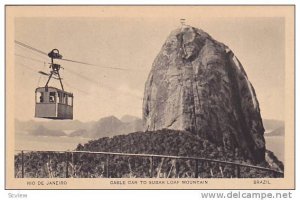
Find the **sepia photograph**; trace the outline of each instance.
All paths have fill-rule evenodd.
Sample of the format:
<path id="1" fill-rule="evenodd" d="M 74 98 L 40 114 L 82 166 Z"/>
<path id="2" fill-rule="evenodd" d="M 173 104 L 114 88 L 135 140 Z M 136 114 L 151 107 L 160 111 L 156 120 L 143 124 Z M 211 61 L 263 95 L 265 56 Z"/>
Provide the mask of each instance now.
<path id="1" fill-rule="evenodd" d="M 6 185 L 8 189 L 209 189 L 294 189 L 294 11 L 294 6 L 12 6 L 6 6 Z"/>

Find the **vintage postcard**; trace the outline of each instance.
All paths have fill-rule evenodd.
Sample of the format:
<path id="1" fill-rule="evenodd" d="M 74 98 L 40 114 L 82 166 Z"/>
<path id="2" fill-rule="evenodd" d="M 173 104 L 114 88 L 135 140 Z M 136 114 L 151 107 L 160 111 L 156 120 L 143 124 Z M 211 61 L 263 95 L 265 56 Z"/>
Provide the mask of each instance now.
<path id="1" fill-rule="evenodd" d="M 294 82 L 294 41 L 294 23 L 295 7 L 291 5 L 271 6 L 77 6 L 23 6 L 5 5 L 6 67 L 6 189 L 295 189 Z"/>

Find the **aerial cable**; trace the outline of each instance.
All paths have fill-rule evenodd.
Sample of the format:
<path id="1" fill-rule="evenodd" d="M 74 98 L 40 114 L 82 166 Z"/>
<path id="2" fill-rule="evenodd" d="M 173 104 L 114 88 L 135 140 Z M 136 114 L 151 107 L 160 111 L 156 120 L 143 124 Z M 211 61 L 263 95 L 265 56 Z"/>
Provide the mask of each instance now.
<path id="1" fill-rule="evenodd" d="M 102 83 L 101 86 L 107 89 L 116 91 L 121 93 L 127 95 L 131 96 L 135 98 L 143 101 L 147 99 L 144 98 L 130 93 L 129 92 L 121 91 L 113 87 L 106 85 Z M 69 69 L 64 69 L 71 73 L 86 81 L 87 81 L 96 85 L 98 85 L 100 84 L 96 81 L 87 77 L 68 68 Z M 19 63 L 17 64 L 24 66 L 22 67 L 30 68 L 29 70 L 37 72 L 43 75 L 48 75 L 49 77 L 49 74 L 42 74 L 42 72 L 41 71 L 37 71 L 28 66 L 27 66 L 23 64 L 19 64 Z M 147 101 L 154 102 L 159 102 L 163 103 L 164 102 L 169 102 L 165 100 L 149 100 Z M 71 86 L 71 88 L 73 88 L 77 90 L 86 94 L 90 94 L 83 91 Z M 46 63 L 40 60 L 32 59 L 38 62 L 41 62 L 45 64 Z M 31 58 L 20 55 L 16 55 L 18 56 L 26 58 L 31 59 Z M 70 88 L 70 84 L 68 84 L 69 86 Z"/>
<path id="2" fill-rule="evenodd" d="M 57 58 L 64 61 L 76 63 L 85 65 L 98 67 L 110 69 L 119 70 L 133 70 L 131 69 L 122 68 L 114 67 L 107 67 L 103 66 L 90 63 L 80 61 L 72 60 L 73 59 Z M 48 53 L 45 52 L 31 46 L 21 42 L 17 40 L 15 40 L 15 43 L 21 46 L 31 50 L 47 56 L 48 56 Z"/>
<path id="3" fill-rule="evenodd" d="M 134 69 L 130 69 L 114 67 L 107 67 L 99 65 L 89 63 L 70 59 L 66 59 L 61 57 L 62 58 L 57 58 L 57 59 L 69 62 L 71 62 L 86 65 L 104 68 L 110 69 L 121 70 L 125 70 L 123 71 L 130 70 L 136 70 Z M 15 40 L 15 43 L 21 46 L 26 48 L 44 55 L 49 56 L 48 53 L 45 52 L 26 44 L 19 41 Z M 68 71 L 69 71 L 85 80 L 98 84 L 97 82 L 92 80 L 77 73 L 68 69 Z M 32 60 L 36 60 L 35 61 L 44 63 L 44 67 L 46 63 L 46 62 L 36 59 L 27 57 L 22 55 L 16 54 L 15 55 L 17 56 Z M 134 95 L 124 91 L 121 91 L 122 92 L 120 93 L 126 94 L 139 99 L 142 100 L 146 100 L 142 97 L 140 97 L 136 95 Z M 107 85 L 105 85 L 101 84 L 105 87 L 111 90 L 115 90 L 120 92 L 120 91 L 114 88 Z M 147 101 L 151 101 L 158 102 L 156 101 L 163 102 L 167 102 L 165 101 L 153 100 L 149 100 Z M 33 71 L 36 71 L 31 68 L 29 68 Z M 28 66 L 23 65 L 23 66 L 28 67 Z"/>
<path id="4" fill-rule="evenodd" d="M 131 70 L 129 69 L 114 67 L 107 67 L 94 64 L 84 62 L 72 60 L 71 59 L 67 59 L 61 58 L 63 59 L 59 59 L 61 60 L 75 63 L 87 65 L 92 66 L 104 68 L 110 69 L 121 70 Z"/>
<path id="5" fill-rule="evenodd" d="M 48 53 L 42 51 L 31 46 L 16 40 L 15 39 L 15 43 L 21 46 L 29 49 L 44 55 L 48 56 Z"/>
<path id="6" fill-rule="evenodd" d="M 116 88 L 106 85 L 102 83 L 102 87 L 111 90 L 115 90 L 113 91 L 119 92 L 125 95 L 128 95 L 135 98 L 139 100 L 146 100 L 145 98 L 129 93 L 130 92 L 121 91 Z M 69 69 L 66 70 L 78 76 L 80 76 L 79 77 L 96 85 L 98 85 L 98 83 L 94 80 L 88 78 L 84 76 Z M 41 75 L 45 75 L 49 76 L 49 74 L 42 74 L 41 71 L 37 71 L 31 67 L 28 66 L 20 63 L 16 63 L 26 68 L 31 71 L 40 73 Z M 74 87 L 67 83 L 68 87 L 75 89 L 85 94 L 91 94 L 89 93 L 84 91 L 75 87 Z M 170 101 L 168 100 L 149 100 L 147 101 L 153 102 L 157 102 L 164 103 Z M 39 81 L 40 83 L 40 78 Z M 55 79 L 57 79 L 56 77 Z"/>
<path id="7" fill-rule="evenodd" d="M 18 45 L 16 46 L 21 48 L 21 50 L 23 50 L 31 54 L 32 55 L 37 56 L 44 59 L 45 57 L 45 55 L 43 54 L 41 54 L 35 51 L 33 51 L 30 49 L 26 48 L 22 46 L 18 46 Z"/>

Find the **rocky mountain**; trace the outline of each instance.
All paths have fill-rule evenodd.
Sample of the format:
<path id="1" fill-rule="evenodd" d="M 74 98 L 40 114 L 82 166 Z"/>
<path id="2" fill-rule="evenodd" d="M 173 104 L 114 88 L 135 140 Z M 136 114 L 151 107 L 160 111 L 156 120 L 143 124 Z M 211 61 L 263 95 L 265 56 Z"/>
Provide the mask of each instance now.
<path id="1" fill-rule="evenodd" d="M 264 129 L 260 113 L 259 104 L 254 90 L 241 63 L 229 47 L 215 40 L 208 34 L 200 29 L 189 26 L 185 26 L 175 30 L 170 34 L 154 61 L 149 75 L 145 85 L 143 108 L 143 124 L 146 131 L 162 130 L 163 128 L 189 131 L 220 146 L 224 147 L 228 150 L 233 150 L 236 148 L 241 148 L 247 157 L 258 162 L 265 160 L 265 150 Z"/>

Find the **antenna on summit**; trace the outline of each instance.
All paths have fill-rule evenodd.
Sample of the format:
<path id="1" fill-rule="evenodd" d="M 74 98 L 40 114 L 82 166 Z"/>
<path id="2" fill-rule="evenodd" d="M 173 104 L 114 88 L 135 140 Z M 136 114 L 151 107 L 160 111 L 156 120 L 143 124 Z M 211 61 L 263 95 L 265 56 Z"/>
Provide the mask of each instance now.
<path id="1" fill-rule="evenodd" d="M 180 19 L 181 26 L 184 27 L 186 24 L 185 25 L 186 19 L 182 18 L 183 19 Z"/>
<path id="2" fill-rule="evenodd" d="M 182 18 L 180 19 L 181 29 L 181 30 L 185 29 L 188 25 L 186 25 L 186 19 Z"/>

